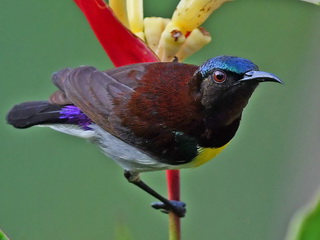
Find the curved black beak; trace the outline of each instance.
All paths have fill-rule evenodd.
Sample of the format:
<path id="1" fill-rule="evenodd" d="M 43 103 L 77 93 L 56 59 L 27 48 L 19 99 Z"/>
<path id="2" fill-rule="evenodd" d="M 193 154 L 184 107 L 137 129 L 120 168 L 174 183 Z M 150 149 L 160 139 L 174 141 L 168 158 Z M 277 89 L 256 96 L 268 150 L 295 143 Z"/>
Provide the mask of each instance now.
<path id="1" fill-rule="evenodd" d="M 270 73 L 261 71 L 250 71 L 245 73 L 243 78 L 238 81 L 240 82 L 249 81 L 266 82 L 276 82 L 282 84 L 284 84 L 278 77 Z"/>

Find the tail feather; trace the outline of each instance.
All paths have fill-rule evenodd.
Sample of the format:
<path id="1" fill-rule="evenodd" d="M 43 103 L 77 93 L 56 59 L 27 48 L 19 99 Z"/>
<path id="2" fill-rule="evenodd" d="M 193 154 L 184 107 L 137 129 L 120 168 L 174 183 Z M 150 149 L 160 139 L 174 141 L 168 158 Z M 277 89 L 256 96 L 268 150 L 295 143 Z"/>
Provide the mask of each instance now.
<path id="1" fill-rule="evenodd" d="M 41 124 L 60 123 L 65 123 L 68 119 L 60 119 L 60 112 L 63 107 L 59 105 L 51 104 L 47 101 L 34 101 L 32 102 L 27 102 L 16 105 L 10 110 L 6 118 L 8 123 L 16 128 L 27 128 L 32 126 Z"/>

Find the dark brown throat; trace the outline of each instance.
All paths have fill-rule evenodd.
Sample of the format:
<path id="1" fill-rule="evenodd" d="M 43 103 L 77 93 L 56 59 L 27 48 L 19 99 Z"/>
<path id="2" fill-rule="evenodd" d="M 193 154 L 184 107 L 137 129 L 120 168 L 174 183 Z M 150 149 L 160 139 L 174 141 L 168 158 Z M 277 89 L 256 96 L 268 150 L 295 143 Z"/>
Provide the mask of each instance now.
<path id="1" fill-rule="evenodd" d="M 203 131 L 197 136 L 198 140 L 199 146 L 204 147 L 216 148 L 221 147 L 228 143 L 235 135 L 238 129 L 240 124 L 241 116 L 240 117 L 236 119 L 230 124 L 226 126 L 222 126 L 214 128 L 215 127 L 208 127 Z"/>

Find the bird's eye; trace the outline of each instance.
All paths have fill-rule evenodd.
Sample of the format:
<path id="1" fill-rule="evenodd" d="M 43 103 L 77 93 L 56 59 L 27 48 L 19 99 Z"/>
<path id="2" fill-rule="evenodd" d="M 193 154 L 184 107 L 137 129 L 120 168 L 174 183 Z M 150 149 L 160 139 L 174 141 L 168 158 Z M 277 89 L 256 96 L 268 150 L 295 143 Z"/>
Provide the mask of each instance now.
<path id="1" fill-rule="evenodd" d="M 213 73 L 213 78 L 215 82 L 220 83 L 224 82 L 225 81 L 227 77 L 226 73 L 220 70 L 215 70 Z"/>

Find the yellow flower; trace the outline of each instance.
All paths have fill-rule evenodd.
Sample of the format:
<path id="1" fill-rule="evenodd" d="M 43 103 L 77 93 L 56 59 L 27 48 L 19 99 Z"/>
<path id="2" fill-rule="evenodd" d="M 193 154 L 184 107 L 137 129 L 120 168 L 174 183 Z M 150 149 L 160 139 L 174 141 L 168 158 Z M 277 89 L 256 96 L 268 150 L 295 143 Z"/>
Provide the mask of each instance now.
<path id="1" fill-rule="evenodd" d="M 117 17 L 122 23 L 141 39 L 146 42 L 149 47 L 156 53 L 161 61 L 172 61 L 174 57 L 178 57 L 178 60 L 181 61 L 199 50 L 211 41 L 211 36 L 204 28 L 199 27 L 211 14 L 211 13 L 228 0 L 181 0 L 173 14 L 172 19 L 167 19 L 159 17 L 155 17 L 143 18 L 143 0 L 110 0 L 109 4 Z"/>

